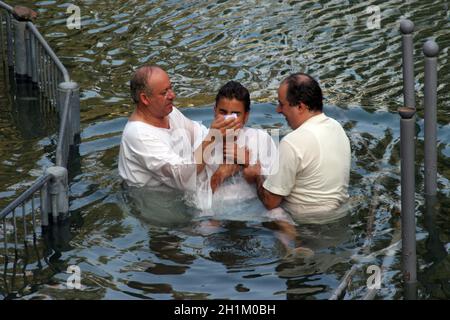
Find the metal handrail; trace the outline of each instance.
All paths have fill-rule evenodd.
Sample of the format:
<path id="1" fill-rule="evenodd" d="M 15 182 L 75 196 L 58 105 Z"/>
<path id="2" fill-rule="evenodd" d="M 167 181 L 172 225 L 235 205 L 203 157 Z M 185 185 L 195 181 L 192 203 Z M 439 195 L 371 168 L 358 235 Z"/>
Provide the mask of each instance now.
<path id="1" fill-rule="evenodd" d="M 70 80 L 69 72 L 32 22 L 18 21 L 15 19 L 14 8 L 1 1 L 0 2 L 0 10 L 6 10 L 6 33 L 8 61 L 8 65 L 15 73 L 17 79 L 26 79 L 30 80 L 38 86 L 42 95 L 56 110 L 59 114 L 60 126 L 58 132 L 58 140 L 56 154 L 56 165 L 66 167 L 70 149 L 69 146 L 76 143 L 76 136 L 80 133 L 79 118 L 79 90 L 78 85 Z"/>
<path id="2" fill-rule="evenodd" d="M 5 3 L 1 1 L 0 2 L 0 7 L 10 12 L 11 13 L 13 13 L 13 7 L 12 7 Z"/>
<path id="3" fill-rule="evenodd" d="M 349 285 L 354 274 L 355 274 L 359 267 L 359 265 L 355 264 L 353 264 L 350 270 L 347 271 L 338 287 L 337 287 L 333 293 L 330 297 L 329 300 L 339 300 L 343 295 L 347 289 L 348 285 Z"/>
<path id="4" fill-rule="evenodd" d="M 55 64 L 56 66 L 62 74 L 65 82 L 71 81 L 70 80 L 70 76 L 67 70 L 64 66 L 51 48 L 40 33 L 37 28 L 32 22 L 29 21 L 25 23 L 29 29 L 37 39 L 39 42 L 44 48 L 47 53 L 51 58 Z M 13 14 L 14 10 L 11 6 L 1 1 L 0 2 L 0 8 L 7 10 L 9 13 Z"/>
<path id="5" fill-rule="evenodd" d="M 66 169 L 70 147 L 75 143 L 75 136 L 79 134 L 79 92 L 78 85 L 70 80 L 69 73 L 65 67 L 33 23 L 30 21 L 26 22 L 15 19 L 14 8 L 0 0 L 0 10 L 6 10 L 6 26 L 8 65 L 15 71 L 16 79 L 21 79 L 29 80 L 38 85 L 42 97 L 46 97 L 56 109 L 60 116 L 60 124 L 56 152 L 56 164 Z M 27 190 L 0 212 L 0 219 L 4 218 L 18 207 L 25 204 L 34 193 L 40 189 L 45 191 L 45 184 L 53 178 L 46 173 L 41 177 Z M 61 201 L 51 201 L 53 206 L 56 202 L 60 204 L 67 201 L 63 195 Z M 65 179 L 61 177 L 60 184 L 67 185 Z M 59 214 L 52 209 L 55 218 Z M 47 169 L 57 170 L 58 166 Z M 58 184 L 52 180 L 51 185 Z M 43 208 L 47 210 L 51 208 Z"/>
<path id="6" fill-rule="evenodd" d="M 47 53 L 53 61 L 58 69 L 62 74 L 64 79 L 64 81 L 69 82 L 70 80 L 70 76 L 67 70 L 64 66 L 51 48 L 40 33 L 35 25 L 31 22 L 27 22 L 26 24 L 29 29 L 37 39 L 39 42 L 44 48 Z"/>
<path id="7" fill-rule="evenodd" d="M 70 104 L 70 98 L 71 92 L 69 91 L 65 93 L 62 113 L 61 118 L 58 138 L 58 142 L 56 150 L 56 166 L 66 166 L 68 158 L 68 148 L 69 142 L 67 141 L 70 135 L 68 135 L 71 127 L 69 126 Z"/>
<path id="8" fill-rule="evenodd" d="M 53 178 L 53 174 L 47 174 L 45 175 L 40 177 L 35 181 L 31 187 L 30 187 L 17 198 L 3 209 L 0 212 L 0 219 L 4 218 L 10 213 L 20 206 L 30 198 L 34 195 L 34 193 L 40 190 L 47 183 Z"/>
<path id="9" fill-rule="evenodd" d="M 6 10 L 7 47 L 8 61 L 8 65 L 15 72 L 17 79 L 31 79 L 32 82 L 37 84 L 42 94 L 46 97 L 53 107 L 56 107 L 57 111 L 62 111 L 57 104 L 58 96 L 58 86 L 60 82 L 70 82 L 70 76 L 68 71 L 34 24 L 30 21 L 23 21 L 17 19 L 13 8 L 0 0 L 0 9 Z"/>

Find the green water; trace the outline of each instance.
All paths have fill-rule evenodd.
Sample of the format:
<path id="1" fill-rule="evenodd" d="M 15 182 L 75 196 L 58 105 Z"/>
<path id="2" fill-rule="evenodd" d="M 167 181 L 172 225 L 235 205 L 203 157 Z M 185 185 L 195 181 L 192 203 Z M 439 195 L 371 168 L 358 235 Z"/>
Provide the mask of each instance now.
<path id="1" fill-rule="evenodd" d="M 418 122 L 416 210 L 419 292 L 419 299 L 448 299 L 450 295 L 449 220 L 450 139 L 449 112 L 450 90 L 450 17 L 447 1 L 218 1 L 75 1 L 81 8 L 82 30 L 68 30 L 65 23 L 67 3 L 60 1 L 22 1 L 39 12 L 38 27 L 81 88 L 81 140 L 78 156 L 69 168 L 72 217 L 68 225 L 38 241 L 36 248 L 20 246 L 16 271 L 10 259 L 0 287 L 0 294 L 7 298 L 42 299 L 193 299 L 328 299 L 345 273 L 356 261 L 361 264 L 344 298 L 359 299 L 366 293 L 367 265 L 384 266 L 382 287 L 377 294 L 379 299 L 402 299 L 399 235 L 400 230 L 399 117 L 395 110 L 402 105 L 401 41 L 398 27 L 401 16 L 415 21 L 415 64 Z M 353 205 L 349 219 L 330 226 L 298 226 L 298 240 L 315 251 L 314 257 L 287 257 L 271 225 L 257 221 L 220 220 L 217 230 L 204 230 L 200 221 L 165 227 L 150 224 L 128 204 L 121 189 L 117 169 L 119 142 L 126 119 L 133 109 L 128 91 L 128 82 L 133 68 L 144 63 L 159 64 L 169 72 L 178 97 L 176 103 L 191 118 L 208 122 L 212 115 L 211 106 L 218 88 L 231 78 L 241 82 L 251 90 L 252 108 L 249 126 L 280 129 L 284 135 L 289 129 L 283 117 L 275 113 L 276 90 L 283 77 L 294 71 L 309 72 L 319 79 L 324 92 L 327 114 L 334 117 L 344 126 L 352 145 L 351 193 Z M 36 110 L 42 103 L 38 97 L 23 101 L 10 97 L 5 91 L 7 78 L 0 79 L 0 208 L 18 195 L 54 161 L 56 142 L 54 114 L 39 115 Z M 433 38 L 440 45 L 438 99 L 438 195 L 436 209 L 432 215 L 425 215 L 423 191 L 423 59 L 421 47 L 427 38 Z M 76 291 L 66 288 L 67 266 L 76 264 L 81 268 L 83 291 Z M 382 13 L 381 28 L 372 30 L 367 27 L 369 16 L 366 12 L 367 5 L 378 5 Z M 28 97 L 35 97 L 35 92 L 26 91 Z"/>

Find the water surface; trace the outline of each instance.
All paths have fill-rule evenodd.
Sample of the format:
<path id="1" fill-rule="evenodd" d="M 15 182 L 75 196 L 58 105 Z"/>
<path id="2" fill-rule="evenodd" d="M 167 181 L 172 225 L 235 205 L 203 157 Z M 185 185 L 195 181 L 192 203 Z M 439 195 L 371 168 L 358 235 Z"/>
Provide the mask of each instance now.
<path id="1" fill-rule="evenodd" d="M 18 266 L 28 265 L 13 284 L 9 278 L 0 284 L 2 297 L 32 299 L 194 299 L 327 299 L 354 262 L 362 263 L 345 298 L 358 299 L 365 293 L 366 267 L 371 264 L 384 265 L 383 285 L 377 297 L 384 299 L 402 299 L 399 240 L 400 224 L 399 117 L 395 110 L 402 104 L 401 41 L 398 27 L 401 16 L 412 19 L 416 23 L 415 46 L 416 97 L 418 111 L 417 186 L 416 200 L 419 295 L 421 299 L 448 299 L 450 295 L 449 250 L 450 129 L 449 125 L 450 77 L 449 63 L 450 19 L 447 1 L 285 1 L 121 1 L 79 1 L 82 17 L 82 30 L 68 30 L 65 24 L 67 3 L 63 1 L 22 2 L 39 11 L 38 27 L 81 87 L 81 142 L 78 156 L 70 167 L 71 221 L 38 243 L 39 256 L 29 252 L 30 257 L 25 261 L 25 248 L 21 247 Z M 249 125 L 258 128 L 279 128 L 283 135 L 290 131 L 283 117 L 275 113 L 276 91 L 280 81 L 291 72 L 304 71 L 317 77 L 324 91 L 327 114 L 335 118 L 344 126 L 352 145 L 351 197 L 352 209 L 347 219 L 328 226 L 298 226 L 298 241 L 316 252 L 313 257 L 287 255 L 277 236 L 276 226 L 253 219 L 238 221 L 220 219 L 209 230 L 201 221 L 188 219 L 185 223 L 163 226 L 150 223 L 130 206 L 121 188 L 117 170 L 118 153 L 121 132 L 133 108 L 127 89 L 132 69 L 144 63 L 159 64 L 170 74 L 178 97 L 176 103 L 190 118 L 208 123 L 212 115 L 211 106 L 218 88 L 230 79 L 238 80 L 250 89 L 253 104 Z M 40 115 L 33 106 L 41 104 L 33 92 L 17 95 L 31 97 L 25 103 L 4 93 L 8 78 L 1 78 L 0 92 L 0 208 L 16 197 L 54 161 L 56 138 L 53 114 Z M 426 216 L 423 194 L 423 58 L 421 47 L 427 38 L 435 39 L 440 46 L 438 100 L 438 200 L 434 214 Z M 73 263 L 81 267 L 83 291 L 68 290 L 66 268 Z M 379 5 L 382 14 L 381 29 L 370 30 L 367 26 L 369 4 Z M 13 274 L 13 261 L 8 262 L 8 276 Z"/>

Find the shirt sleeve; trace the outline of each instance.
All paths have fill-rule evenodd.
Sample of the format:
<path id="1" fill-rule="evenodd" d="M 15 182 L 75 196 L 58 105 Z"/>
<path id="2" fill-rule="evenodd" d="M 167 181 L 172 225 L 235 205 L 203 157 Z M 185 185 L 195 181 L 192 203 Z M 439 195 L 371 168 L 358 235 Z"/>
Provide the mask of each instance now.
<path id="1" fill-rule="evenodd" d="M 172 112 L 174 121 L 178 123 L 177 127 L 181 128 L 186 131 L 186 135 L 189 137 L 190 143 L 194 150 L 200 145 L 208 133 L 208 129 L 202 124 L 200 122 L 194 121 L 188 118 L 175 107 Z"/>
<path id="2" fill-rule="evenodd" d="M 153 177 L 168 186 L 180 190 L 195 191 L 196 187 L 196 177 L 197 171 L 196 164 L 189 159 L 183 158 L 175 153 L 169 142 L 149 134 L 138 132 L 138 141 L 132 141 L 130 146 L 134 149 L 133 152 L 140 163 L 140 165 L 152 173 Z"/>
<path id="3" fill-rule="evenodd" d="M 258 135 L 258 156 L 256 160 L 260 161 L 262 175 L 266 176 L 270 174 L 274 170 L 279 166 L 278 160 L 279 162 L 278 150 L 277 146 L 271 136 L 262 130 L 258 130 L 259 134 Z"/>
<path id="4" fill-rule="evenodd" d="M 195 174 L 185 182 L 183 180 L 178 179 L 182 190 L 191 191 L 193 192 L 187 196 L 188 203 L 190 203 L 194 206 L 202 210 L 205 210 L 210 208 L 212 204 L 212 190 L 210 184 L 210 180 L 215 170 L 213 168 L 206 166 L 198 175 L 196 165 L 194 165 Z M 178 109 L 174 108 L 174 115 L 180 127 L 186 132 L 186 136 L 189 140 L 192 149 L 190 150 L 193 162 L 195 162 L 193 154 L 198 147 L 200 147 L 203 141 L 206 137 L 208 135 L 209 129 L 205 127 L 202 123 L 192 120 L 183 115 Z M 185 171 L 189 172 L 185 165 L 180 166 L 171 164 L 172 171 L 177 170 L 178 172 L 178 177 L 183 177 L 182 173 Z M 186 187 L 186 182 L 188 187 Z"/>
<path id="5" fill-rule="evenodd" d="M 283 140 L 280 144 L 279 153 L 279 159 L 278 166 L 272 168 L 272 172 L 264 182 L 263 187 L 267 190 L 275 194 L 282 196 L 288 196 L 291 192 L 295 185 L 297 173 L 297 168 L 299 167 L 300 159 L 296 153 L 293 147 L 287 142 Z"/>

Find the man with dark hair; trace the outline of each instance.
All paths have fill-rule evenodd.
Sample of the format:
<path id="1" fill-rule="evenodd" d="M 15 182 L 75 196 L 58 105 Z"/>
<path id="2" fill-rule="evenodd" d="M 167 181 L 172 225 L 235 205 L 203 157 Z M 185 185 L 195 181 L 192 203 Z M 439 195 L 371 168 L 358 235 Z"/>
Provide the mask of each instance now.
<path id="1" fill-rule="evenodd" d="M 279 170 L 265 180 L 258 164 L 244 169 L 244 175 L 248 182 L 256 182 L 258 196 L 265 206 L 270 209 L 280 206 L 291 214 L 295 220 L 307 223 L 320 223 L 336 219 L 346 213 L 336 210 L 348 197 L 347 191 L 349 180 L 351 153 L 349 140 L 340 124 L 333 119 L 326 116 L 322 111 L 322 92 L 318 83 L 309 75 L 302 73 L 295 73 L 283 80 L 278 90 L 278 101 L 277 112 L 283 114 L 293 131 L 284 137 L 279 146 Z"/>
<path id="2" fill-rule="evenodd" d="M 206 177 L 205 162 L 203 151 L 213 140 L 207 129 L 199 124 L 185 117 L 173 104 L 175 96 L 169 77 L 165 71 L 156 66 L 144 66 L 136 70 L 130 82 L 131 95 L 136 107 L 124 129 L 120 146 L 119 161 L 119 173 L 128 186 L 187 191 L 197 192 L 199 187 L 199 181 L 205 182 L 209 186 L 210 177 Z M 235 119 L 224 119 L 224 117 L 217 117 L 210 126 L 224 135 L 227 129 L 240 129 L 240 122 Z"/>
<path id="3" fill-rule="evenodd" d="M 213 163 L 209 166 L 214 174 L 211 180 L 212 191 L 219 193 L 214 199 L 237 201 L 256 197 L 256 193 L 248 184 L 242 176 L 241 169 L 251 164 L 255 164 L 259 161 L 262 173 L 266 175 L 270 174 L 271 170 L 275 168 L 278 162 L 278 153 L 277 148 L 272 138 L 263 130 L 247 127 L 245 125 L 248 120 L 250 112 L 250 95 L 248 90 L 238 82 L 234 81 L 230 81 L 222 86 L 216 96 L 214 110 L 216 119 L 222 117 L 235 117 L 241 126 L 230 139 L 230 135 L 226 136 L 222 141 L 224 148 L 217 144 L 212 157 Z M 233 177 L 226 181 L 224 186 L 220 186 L 228 177 Z"/>
<path id="4" fill-rule="evenodd" d="M 235 99 L 243 103 L 245 113 L 249 114 L 248 113 L 250 110 L 250 96 L 249 92 L 243 85 L 238 82 L 234 81 L 229 81 L 223 86 L 219 90 L 216 96 L 215 101 L 215 107 L 217 107 L 221 99 L 226 99 L 231 100 Z"/>

